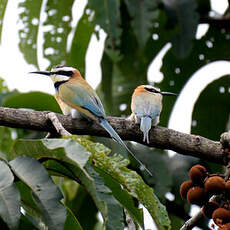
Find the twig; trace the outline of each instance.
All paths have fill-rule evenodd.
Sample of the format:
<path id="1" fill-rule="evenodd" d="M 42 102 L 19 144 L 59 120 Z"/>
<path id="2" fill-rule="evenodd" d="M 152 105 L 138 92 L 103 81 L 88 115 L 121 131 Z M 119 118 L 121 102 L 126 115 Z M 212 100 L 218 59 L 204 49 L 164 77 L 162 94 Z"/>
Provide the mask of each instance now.
<path id="1" fill-rule="evenodd" d="M 62 125 L 58 119 L 55 113 L 51 112 L 50 111 L 47 115 L 48 118 L 50 119 L 56 130 L 61 136 L 71 136 L 71 132 L 70 134 Z"/>

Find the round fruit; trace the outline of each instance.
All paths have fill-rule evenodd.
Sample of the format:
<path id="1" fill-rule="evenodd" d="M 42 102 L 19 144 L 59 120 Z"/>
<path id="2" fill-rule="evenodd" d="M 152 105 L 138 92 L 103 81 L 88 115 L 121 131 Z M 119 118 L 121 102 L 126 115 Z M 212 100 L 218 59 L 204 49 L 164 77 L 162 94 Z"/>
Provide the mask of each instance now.
<path id="1" fill-rule="evenodd" d="M 189 174 L 191 180 L 196 184 L 203 184 L 203 182 L 207 175 L 207 171 L 206 168 L 198 164 L 194 166 L 190 169 Z"/>
<path id="2" fill-rule="evenodd" d="M 226 223 L 228 224 L 225 224 L 218 228 L 218 230 L 230 230 L 230 223 Z"/>
<path id="3" fill-rule="evenodd" d="M 204 204 L 206 200 L 205 197 L 205 193 L 204 189 L 198 186 L 196 186 L 191 188 L 188 190 L 187 197 L 187 201 L 188 199 L 189 203 L 194 204 L 200 205 L 200 206 Z"/>
<path id="4" fill-rule="evenodd" d="M 219 208 L 217 209 L 213 212 L 212 217 L 213 220 L 217 225 L 229 223 L 230 221 L 230 211 L 224 208 Z"/>
<path id="5" fill-rule="evenodd" d="M 202 211 L 203 215 L 208 218 L 211 219 L 212 217 L 213 212 L 218 208 L 219 208 L 219 204 L 217 202 L 213 201 L 209 202 L 203 206 Z"/>
<path id="6" fill-rule="evenodd" d="M 205 192 L 206 192 L 212 195 L 214 194 L 218 194 L 222 193 L 225 189 L 226 188 L 226 184 L 223 178 L 222 178 L 218 176 L 215 176 L 208 178 L 205 182 L 204 188 L 205 186 Z"/>
<path id="7" fill-rule="evenodd" d="M 187 199 L 187 193 L 190 188 L 194 186 L 192 181 L 190 180 L 186 181 L 185 181 L 181 184 L 180 189 L 180 194 L 183 199 Z"/>

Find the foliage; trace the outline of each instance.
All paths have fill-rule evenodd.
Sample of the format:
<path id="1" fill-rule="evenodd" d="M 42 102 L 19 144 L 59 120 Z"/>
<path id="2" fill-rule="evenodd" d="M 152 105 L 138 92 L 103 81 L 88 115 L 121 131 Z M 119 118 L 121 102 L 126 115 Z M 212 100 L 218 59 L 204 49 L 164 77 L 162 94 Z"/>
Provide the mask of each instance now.
<path id="1" fill-rule="evenodd" d="M 44 139 L 45 134 L 26 130 L 0 127 L 0 208 L 1 224 L 6 224 L 5 228 L 14 229 L 53 229 L 84 229 L 87 225 L 92 229 L 124 229 L 126 223 L 123 209 L 126 210 L 136 225 L 144 228 L 143 211 L 137 206 L 142 203 L 148 210 L 159 229 L 178 229 L 188 216 L 190 206 L 182 201 L 179 195 L 179 184 L 186 179 L 185 171 L 199 159 L 176 156 L 171 158 L 163 151 L 129 143 L 130 147 L 154 175 L 151 177 L 140 171 L 136 164 L 130 158 L 130 164 L 122 155 L 127 156 L 126 152 L 115 143 L 105 138 L 92 138 L 105 144 L 94 143 L 88 139 L 74 136 L 66 139 Z M 49 62 L 48 69 L 57 64 L 66 64 L 76 66 L 84 76 L 86 54 L 91 38 L 95 35 L 99 38 L 99 29 L 104 30 L 107 35 L 101 60 L 102 80 L 97 90 L 108 114 L 118 116 L 130 114 L 130 98 L 136 85 L 148 84 L 147 75 L 148 68 L 162 49 L 170 42 L 171 47 L 163 57 L 161 71 L 165 77 L 157 85 L 165 91 L 170 91 L 180 94 L 194 73 L 208 63 L 221 60 L 229 60 L 229 28 L 220 26 L 222 14 L 215 23 L 210 23 L 207 32 L 200 38 L 195 37 L 198 25 L 205 18 L 215 22 L 211 9 L 209 0 L 158 0 L 154 1 L 106 0 L 88 0 L 78 22 L 74 24 L 73 17 L 75 13 L 72 8 L 78 1 L 27 0 L 18 2 L 20 28 L 19 33 L 19 47 L 25 59 L 28 63 L 40 68 L 37 56 L 39 51 Z M 229 75 L 221 78 L 209 84 L 196 101 L 192 116 L 192 132 L 215 140 L 219 140 L 219 135 L 229 127 Z M 38 92 L 22 93 L 8 90 L 2 79 L 0 85 L 0 106 L 61 112 L 53 96 Z M 160 125 L 167 126 L 171 111 L 175 103 L 176 98 L 164 98 L 164 105 Z M 8 0 L 1 0 L 0 5 L 0 42 L 2 35 L 2 28 Z M 218 166 L 203 162 L 210 171 L 214 171 Z M 103 218 L 103 224 L 96 218 L 99 211 Z M 168 191 L 175 197 L 171 202 L 167 197 Z M 110 147 L 113 155 L 109 156 L 110 150 L 103 145 Z M 200 224 L 205 229 L 206 221 Z M 41 50 L 36 46 L 42 42 Z M 43 34 L 44 41 L 39 40 Z M 176 206 L 180 211 L 174 212 Z"/>

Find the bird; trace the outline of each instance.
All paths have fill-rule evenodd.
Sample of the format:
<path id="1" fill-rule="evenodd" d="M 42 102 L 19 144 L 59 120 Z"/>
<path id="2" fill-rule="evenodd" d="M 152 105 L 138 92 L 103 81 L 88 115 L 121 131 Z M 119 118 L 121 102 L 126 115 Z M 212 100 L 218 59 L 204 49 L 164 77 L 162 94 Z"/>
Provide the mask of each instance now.
<path id="1" fill-rule="evenodd" d="M 136 124 L 140 124 L 140 129 L 143 133 L 143 142 L 147 142 L 148 145 L 149 143 L 149 132 L 152 126 L 156 126 L 159 122 L 160 118 L 160 114 L 162 109 L 162 101 L 163 95 L 171 95 L 176 96 L 177 94 L 169 92 L 161 92 L 159 88 L 149 85 L 139 85 L 134 91 L 132 95 L 131 104 L 131 109 L 132 113 L 130 117 L 131 120 L 135 121 Z"/>
<path id="2" fill-rule="evenodd" d="M 49 76 L 53 82 L 55 90 L 55 97 L 64 115 L 68 115 L 71 114 L 72 118 L 77 118 L 84 117 L 90 120 L 93 120 L 97 122 L 109 133 L 111 137 L 115 140 L 128 151 L 131 155 L 139 164 L 141 170 L 145 170 L 148 174 L 152 176 L 152 174 L 138 158 L 134 154 L 127 146 L 120 137 L 110 124 L 106 118 L 104 108 L 100 99 L 94 90 L 81 75 L 79 71 L 73 67 L 64 65 L 59 65 L 52 67 L 51 71 L 35 71 L 29 73 L 35 74 L 39 74 Z"/>

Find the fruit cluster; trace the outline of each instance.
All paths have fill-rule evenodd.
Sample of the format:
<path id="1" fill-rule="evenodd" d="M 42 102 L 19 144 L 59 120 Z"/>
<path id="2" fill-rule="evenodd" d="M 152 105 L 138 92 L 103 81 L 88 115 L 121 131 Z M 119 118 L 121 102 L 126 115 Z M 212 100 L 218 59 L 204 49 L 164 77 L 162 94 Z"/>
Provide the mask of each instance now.
<path id="1" fill-rule="evenodd" d="M 202 209 L 203 215 L 210 219 L 213 219 L 214 223 L 219 226 L 218 230 L 230 230 L 230 180 L 226 182 L 220 175 L 212 175 L 208 174 L 206 168 L 200 165 L 196 165 L 191 168 L 189 172 L 190 180 L 183 182 L 180 187 L 180 194 L 183 199 L 187 199 L 189 203 L 198 205 L 203 207 Z M 218 204 L 216 201 L 208 201 L 214 195 L 218 195 L 222 198 Z"/>

